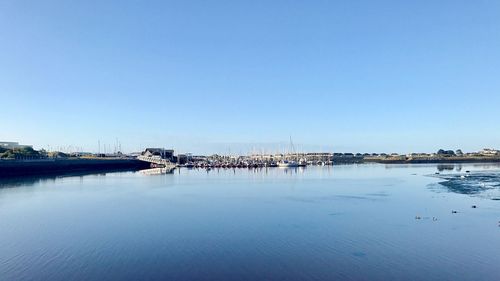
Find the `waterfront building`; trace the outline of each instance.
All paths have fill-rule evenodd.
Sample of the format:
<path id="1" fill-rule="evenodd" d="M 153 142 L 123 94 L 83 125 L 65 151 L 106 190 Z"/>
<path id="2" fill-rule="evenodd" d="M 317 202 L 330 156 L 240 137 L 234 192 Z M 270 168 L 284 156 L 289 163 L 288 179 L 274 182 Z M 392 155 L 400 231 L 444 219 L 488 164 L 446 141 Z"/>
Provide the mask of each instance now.
<path id="1" fill-rule="evenodd" d="M 173 149 L 155 148 L 146 148 L 144 152 L 142 152 L 142 155 L 148 157 L 158 156 L 163 159 L 167 159 L 172 161 L 174 158 L 174 151 Z"/>
<path id="2" fill-rule="evenodd" d="M 415 158 L 430 157 L 431 155 L 427 153 L 412 153 L 405 155 L 409 158 Z"/>
<path id="3" fill-rule="evenodd" d="M 490 156 L 500 154 L 500 151 L 498 150 L 487 148 L 485 148 L 479 152 L 481 155 Z"/>
<path id="4" fill-rule="evenodd" d="M 0 141 L 0 148 L 11 149 L 27 148 L 31 148 L 34 146 L 30 145 L 21 145 L 17 142 L 6 142 L 2 141 L 1 143 Z"/>
<path id="5" fill-rule="evenodd" d="M 188 162 L 188 158 L 187 155 L 183 154 L 179 154 L 177 155 L 177 159 L 176 163 L 179 164 L 186 164 Z"/>

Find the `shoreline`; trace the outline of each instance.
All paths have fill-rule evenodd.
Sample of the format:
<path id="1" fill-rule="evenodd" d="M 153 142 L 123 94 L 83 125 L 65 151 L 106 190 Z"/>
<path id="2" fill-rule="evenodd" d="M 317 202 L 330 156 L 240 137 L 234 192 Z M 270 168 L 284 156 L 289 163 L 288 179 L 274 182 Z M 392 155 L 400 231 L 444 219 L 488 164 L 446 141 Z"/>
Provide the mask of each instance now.
<path id="1" fill-rule="evenodd" d="M 500 157 L 450 157 L 446 158 L 418 159 L 411 158 L 407 159 L 383 159 L 377 158 L 379 159 L 370 158 L 361 160 L 365 163 L 395 164 L 456 164 L 479 163 L 500 163 Z"/>
<path id="2" fill-rule="evenodd" d="M 103 159 L 89 158 L 74 158 L 70 159 L 51 159 L 29 160 L 0 160 L 0 178 L 9 178 L 31 176 L 62 176 L 76 174 L 87 174 L 130 171 L 137 171 L 152 168 L 150 163 L 135 159 L 101 158 Z M 374 158 L 362 159 L 356 158 L 351 161 L 347 159 L 342 159 L 342 161 L 333 161 L 330 166 L 342 165 L 377 164 L 393 165 L 410 164 L 476 164 L 480 163 L 485 164 L 496 164 L 500 163 L 500 158 L 487 157 L 483 158 L 451 157 L 450 158 L 430 159 L 386 159 Z M 254 167 L 238 167 L 237 169 L 245 168 L 246 169 Z M 178 168 L 186 168 L 179 165 Z"/>

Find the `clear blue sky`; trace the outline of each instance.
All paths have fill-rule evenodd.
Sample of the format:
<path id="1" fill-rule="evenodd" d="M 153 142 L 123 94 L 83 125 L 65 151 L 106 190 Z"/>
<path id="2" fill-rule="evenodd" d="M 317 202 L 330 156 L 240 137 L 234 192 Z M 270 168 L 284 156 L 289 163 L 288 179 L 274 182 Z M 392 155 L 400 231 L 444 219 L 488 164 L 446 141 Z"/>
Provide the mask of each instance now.
<path id="1" fill-rule="evenodd" d="M 172 147 L 181 152 L 209 153 L 244 152 L 253 147 L 274 151 L 291 136 L 302 150 L 333 150 L 341 152 L 391 152 L 434 151 L 440 148 L 471 150 L 500 146 L 500 1 L 354 1 L 122 1 L 12 1 L 0 1 L 0 96 L 2 105 L 0 139 L 32 144 L 36 147 L 81 147 L 89 151 L 97 151 L 97 141 L 112 146 L 118 137 L 125 151 L 134 151 L 145 146 Z"/>

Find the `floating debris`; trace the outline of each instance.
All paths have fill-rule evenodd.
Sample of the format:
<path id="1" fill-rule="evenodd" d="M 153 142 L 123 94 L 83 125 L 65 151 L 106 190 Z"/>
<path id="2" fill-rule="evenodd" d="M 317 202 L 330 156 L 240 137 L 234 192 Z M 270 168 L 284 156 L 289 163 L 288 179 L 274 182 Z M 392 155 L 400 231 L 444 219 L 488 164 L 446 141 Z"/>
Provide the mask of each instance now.
<path id="1" fill-rule="evenodd" d="M 477 208 L 477 206 L 476 205 L 472 205 L 471 208 Z"/>
<path id="2" fill-rule="evenodd" d="M 452 210 L 453 215 L 454 214 L 459 212 L 455 210 Z"/>

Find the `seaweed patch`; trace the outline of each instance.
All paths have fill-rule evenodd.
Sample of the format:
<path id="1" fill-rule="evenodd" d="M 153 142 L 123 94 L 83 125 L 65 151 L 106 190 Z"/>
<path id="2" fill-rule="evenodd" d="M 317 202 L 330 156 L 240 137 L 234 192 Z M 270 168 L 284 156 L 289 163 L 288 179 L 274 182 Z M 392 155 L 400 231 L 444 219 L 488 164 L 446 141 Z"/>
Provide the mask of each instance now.
<path id="1" fill-rule="evenodd" d="M 442 174 L 429 175 L 444 180 L 437 183 L 441 186 L 444 187 L 451 192 L 470 195 L 484 195 L 494 200 L 500 197 L 500 172 L 476 172 L 472 173 L 464 173 Z M 435 187 L 435 184 L 430 187 Z"/>

